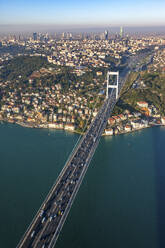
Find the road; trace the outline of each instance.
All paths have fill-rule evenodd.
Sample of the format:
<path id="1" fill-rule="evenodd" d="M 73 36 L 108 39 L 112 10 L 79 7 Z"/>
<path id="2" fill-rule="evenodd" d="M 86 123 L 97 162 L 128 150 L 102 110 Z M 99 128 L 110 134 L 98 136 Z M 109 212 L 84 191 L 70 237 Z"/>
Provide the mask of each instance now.
<path id="1" fill-rule="evenodd" d="M 74 150 L 64 167 L 41 207 L 34 218 L 32 222 L 25 233 L 17 247 L 18 248 L 52 248 L 55 244 L 75 198 L 89 165 L 92 158 L 97 147 L 101 136 L 106 126 L 107 121 L 116 103 L 115 94 L 115 89 L 111 89 L 109 94 L 109 98 L 105 100 L 103 105 L 84 136 L 82 138 Z M 124 84 L 127 76 L 130 70 L 129 65 L 132 64 L 132 60 L 123 71 L 120 75 L 119 86 L 119 92 Z M 134 63 L 137 59 L 133 59 Z"/>

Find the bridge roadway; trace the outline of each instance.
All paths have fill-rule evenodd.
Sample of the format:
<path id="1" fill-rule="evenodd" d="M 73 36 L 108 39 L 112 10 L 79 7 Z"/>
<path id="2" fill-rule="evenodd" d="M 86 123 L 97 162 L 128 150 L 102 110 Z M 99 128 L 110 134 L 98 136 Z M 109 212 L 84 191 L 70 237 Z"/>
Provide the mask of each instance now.
<path id="1" fill-rule="evenodd" d="M 115 90 L 112 88 L 109 98 L 105 100 L 103 105 L 84 136 L 82 138 L 66 163 L 64 167 L 52 188 L 31 223 L 18 245 L 17 248 L 53 248 L 57 240 L 64 223 L 75 198 L 88 167 L 98 144 L 103 131 L 105 129 L 107 121 L 113 109 L 116 102 L 115 95 Z M 119 92 L 126 79 L 127 74 L 128 75 L 129 71 L 128 67 L 120 74 L 119 88 Z"/>
<path id="2" fill-rule="evenodd" d="M 86 172 L 88 168 L 90 162 L 92 158 L 108 119 L 113 108 L 115 104 L 115 96 L 114 91 L 112 91 L 109 98 L 105 100 L 105 101 L 99 112 L 90 126 L 88 130 L 74 151 L 72 155 L 60 174 L 55 184 L 48 195 L 28 229 L 20 242 L 17 247 L 22 248 L 52 248 L 55 244 L 72 204 Z"/>

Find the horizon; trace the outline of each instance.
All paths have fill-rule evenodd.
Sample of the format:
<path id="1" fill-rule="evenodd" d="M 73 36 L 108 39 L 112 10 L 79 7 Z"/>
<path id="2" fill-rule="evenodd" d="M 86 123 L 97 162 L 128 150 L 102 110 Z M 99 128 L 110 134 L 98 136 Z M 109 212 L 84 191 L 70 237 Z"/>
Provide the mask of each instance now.
<path id="1" fill-rule="evenodd" d="M 52 34 L 58 32 L 56 33 L 65 32 L 82 33 L 84 32 L 89 33 L 93 32 L 97 33 L 102 32 L 106 30 L 113 34 L 119 32 L 121 26 L 114 26 L 108 25 L 104 26 L 102 25 L 98 26 L 94 25 L 56 25 L 50 24 L 52 25 L 47 25 L 37 24 L 39 25 L 34 24 L 28 25 L 29 24 L 11 25 L 10 24 L 2 25 L 0 23 L 0 34 L 6 34 L 4 35 L 12 34 L 16 34 L 20 33 L 25 34 L 35 32 L 46 32 Z M 158 34 L 165 34 L 165 25 L 160 26 L 154 25 L 156 26 L 143 26 L 133 25 L 131 26 L 122 26 L 125 33 L 130 34 L 153 34 L 151 33 Z"/>
<path id="2" fill-rule="evenodd" d="M 119 0 L 115 2 L 111 0 L 91 0 L 90 2 L 86 0 L 82 1 L 82 0 L 79 1 L 71 0 L 70 1 L 64 0 L 60 2 L 56 0 L 49 0 L 46 2 L 42 0 L 31 0 L 27 1 L 23 0 L 3 0 L 0 4 L 0 25 L 30 25 L 44 25 L 51 26 L 49 25 L 64 26 L 75 26 L 75 22 L 77 26 L 108 26 L 106 25 L 115 26 L 165 26 L 165 15 L 164 17 L 165 1 L 163 0 L 157 0 L 159 1 L 151 0 L 135 0 L 132 4 L 131 0 L 126 0 L 123 4 L 122 0 Z"/>

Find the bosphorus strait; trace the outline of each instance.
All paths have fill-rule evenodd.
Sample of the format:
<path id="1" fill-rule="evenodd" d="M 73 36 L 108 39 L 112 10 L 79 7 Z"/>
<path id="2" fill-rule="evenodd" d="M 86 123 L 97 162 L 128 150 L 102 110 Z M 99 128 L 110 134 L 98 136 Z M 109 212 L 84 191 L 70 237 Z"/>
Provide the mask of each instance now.
<path id="1" fill-rule="evenodd" d="M 72 248 L 93 247 L 113 247 L 118 248 L 125 247 L 129 248 L 133 247 L 138 248 L 148 247 L 155 248 L 163 248 L 165 244 L 163 233 L 164 233 L 164 221 L 165 217 L 164 212 L 165 202 L 164 198 L 165 178 L 165 170 L 164 166 L 165 156 L 163 148 L 165 144 L 165 127 L 152 128 L 124 135 L 109 137 L 102 137 L 98 147 L 71 210 L 67 220 L 57 242 L 56 247 L 61 248 L 68 247 Z M 1 221 L 0 226 L 0 246 L 5 248 L 16 247 L 21 237 L 56 179 L 76 142 L 79 137 L 77 134 L 72 134 L 62 131 L 52 131 L 36 129 L 30 129 L 8 124 L 0 124 L 0 135 L 1 139 L 0 146 L 0 184 L 1 194 L 0 217 Z"/>

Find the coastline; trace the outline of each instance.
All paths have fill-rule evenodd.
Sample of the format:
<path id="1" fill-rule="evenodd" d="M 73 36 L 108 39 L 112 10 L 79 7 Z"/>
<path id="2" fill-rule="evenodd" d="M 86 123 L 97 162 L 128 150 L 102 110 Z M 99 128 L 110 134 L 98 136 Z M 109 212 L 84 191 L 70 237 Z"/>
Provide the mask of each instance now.
<path id="1" fill-rule="evenodd" d="M 6 123 L 14 124 L 27 128 L 45 129 L 50 130 L 61 130 L 66 131 L 71 133 L 80 134 L 78 135 L 83 135 L 86 133 L 76 130 L 70 130 L 62 128 L 49 128 L 45 126 L 45 127 L 38 125 L 40 124 L 32 123 L 28 123 L 10 120 L 0 120 L 0 122 L 1 124 Z M 118 132 L 119 133 L 111 134 L 106 134 L 105 132 L 101 135 L 104 136 L 115 136 L 123 134 L 131 133 L 142 130 L 143 129 L 159 126 L 161 126 L 165 127 L 165 125 L 161 124 L 155 124 L 157 123 L 153 124 L 153 123 L 147 126 L 138 128 L 133 128 L 135 129 L 127 131 L 123 130 Z"/>
<path id="2" fill-rule="evenodd" d="M 14 124 L 27 128 L 43 129 L 52 130 L 61 130 L 69 132 L 78 134 L 82 135 L 86 134 L 77 130 L 72 130 L 61 128 L 50 128 L 45 126 L 45 127 L 38 125 L 40 124 L 33 123 L 29 123 L 17 121 L 5 120 L 0 120 L 0 123 L 7 123 Z"/>

